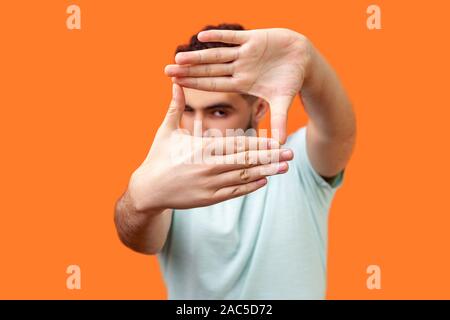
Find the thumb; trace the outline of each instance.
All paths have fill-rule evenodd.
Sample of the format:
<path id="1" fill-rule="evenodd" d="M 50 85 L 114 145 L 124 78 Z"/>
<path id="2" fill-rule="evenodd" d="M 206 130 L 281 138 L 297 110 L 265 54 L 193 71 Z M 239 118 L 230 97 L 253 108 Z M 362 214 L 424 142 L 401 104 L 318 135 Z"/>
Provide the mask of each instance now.
<path id="1" fill-rule="evenodd" d="M 289 108 L 294 98 L 290 96 L 281 96 L 277 97 L 270 102 L 271 127 L 271 134 L 272 138 L 278 140 L 282 144 L 286 143 L 287 135 L 287 117 Z"/>
<path id="2" fill-rule="evenodd" d="M 172 99 L 169 105 L 169 107 L 164 120 L 162 126 L 163 127 L 172 131 L 178 129 L 180 120 L 185 107 L 185 98 L 183 90 L 180 85 L 174 83 L 172 86 Z"/>

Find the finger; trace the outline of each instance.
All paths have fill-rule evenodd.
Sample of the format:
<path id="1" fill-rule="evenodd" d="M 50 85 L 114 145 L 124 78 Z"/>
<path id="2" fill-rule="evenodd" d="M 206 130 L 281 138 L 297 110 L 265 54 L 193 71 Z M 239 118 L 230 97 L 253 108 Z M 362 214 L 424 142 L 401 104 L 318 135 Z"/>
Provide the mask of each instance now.
<path id="1" fill-rule="evenodd" d="M 183 90 L 178 84 L 172 84 L 172 99 L 169 105 L 169 107 L 164 120 L 162 124 L 162 127 L 167 129 L 174 130 L 179 127 L 179 123 L 185 107 L 185 98 Z"/>
<path id="2" fill-rule="evenodd" d="M 220 174 L 215 178 L 215 182 L 218 187 L 222 187 L 243 184 L 258 180 L 268 176 L 285 173 L 288 171 L 288 162 L 281 162 L 279 163 L 274 163 L 247 168 L 240 169 L 226 172 Z"/>
<path id="3" fill-rule="evenodd" d="M 189 64 L 200 64 L 221 63 L 225 63 L 233 61 L 239 58 L 239 49 L 236 47 L 220 47 L 218 48 L 212 48 L 200 50 L 181 52 L 177 53 L 175 57 L 175 62 L 180 65 Z"/>
<path id="4" fill-rule="evenodd" d="M 212 171 L 217 172 L 226 171 L 227 167 L 220 170 L 216 169 L 216 163 L 220 164 L 225 162 L 225 159 L 211 159 L 211 157 L 235 154 L 244 152 L 250 150 L 275 150 L 280 148 L 280 145 L 278 141 L 271 138 L 250 136 L 227 136 L 225 137 L 194 137 L 187 145 L 183 142 L 181 142 L 181 146 L 185 146 L 186 148 L 181 147 L 178 157 L 185 159 L 191 159 L 188 161 L 193 161 L 196 163 L 211 164 Z M 233 169 L 236 167 L 232 165 L 229 168 Z M 186 135 L 192 138 L 190 134 Z M 180 132 L 184 135 L 184 132 Z"/>
<path id="5" fill-rule="evenodd" d="M 202 42 L 219 42 L 231 44 L 242 44 L 249 40 L 250 36 L 250 30 L 208 30 L 206 31 L 201 31 L 197 36 L 198 40 Z"/>
<path id="6" fill-rule="evenodd" d="M 192 65 L 167 65 L 165 69 L 165 75 L 173 77 L 207 77 L 230 76 L 234 73 L 234 65 L 230 63 L 225 64 L 214 64 Z"/>
<path id="7" fill-rule="evenodd" d="M 209 140 L 205 139 L 205 143 L 204 148 L 210 151 L 209 155 L 222 155 L 238 153 L 243 152 L 249 150 L 260 150 L 279 149 L 280 145 L 278 141 L 274 139 L 270 138 L 263 137 L 243 136 L 232 136 L 230 137 L 216 138 L 212 138 Z"/>
<path id="8" fill-rule="evenodd" d="M 234 186 L 230 186 L 222 188 L 216 191 L 213 196 L 214 199 L 219 202 L 234 198 L 248 194 L 257 190 L 267 184 L 267 178 L 263 178 L 258 180 L 250 182 L 246 184 L 242 184 Z"/>
<path id="9" fill-rule="evenodd" d="M 237 88 L 238 86 L 235 79 L 232 77 L 172 77 L 173 81 L 178 84 L 184 87 L 200 90 L 206 91 L 223 92 L 231 92 L 238 91 Z"/>
<path id="10" fill-rule="evenodd" d="M 214 164 L 216 172 L 222 172 L 255 166 L 263 164 L 275 163 L 285 161 L 289 161 L 293 159 L 293 154 L 292 150 L 288 149 L 276 149 L 274 150 L 250 150 L 238 153 L 224 155 L 222 156 L 214 156 L 206 157 L 202 160 L 208 164 Z"/>
<path id="11" fill-rule="evenodd" d="M 287 117 L 289 108 L 294 98 L 290 96 L 282 96 L 276 98 L 270 102 L 271 126 L 271 136 L 282 144 L 286 143 L 287 135 L 287 130 L 286 132 L 287 124 Z"/>

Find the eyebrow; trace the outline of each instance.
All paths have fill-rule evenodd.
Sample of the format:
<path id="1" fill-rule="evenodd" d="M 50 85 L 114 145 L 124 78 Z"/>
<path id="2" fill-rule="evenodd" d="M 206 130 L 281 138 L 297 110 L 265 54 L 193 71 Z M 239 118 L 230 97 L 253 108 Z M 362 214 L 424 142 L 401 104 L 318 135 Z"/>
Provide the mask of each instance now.
<path id="1" fill-rule="evenodd" d="M 216 108 L 231 109 L 235 109 L 231 104 L 225 103 L 218 103 L 210 105 L 209 105 L 204 108 L 205 110 L 218 109 Z M 190 105 L 186 104 L 185 107 L 193 109 Z"/>

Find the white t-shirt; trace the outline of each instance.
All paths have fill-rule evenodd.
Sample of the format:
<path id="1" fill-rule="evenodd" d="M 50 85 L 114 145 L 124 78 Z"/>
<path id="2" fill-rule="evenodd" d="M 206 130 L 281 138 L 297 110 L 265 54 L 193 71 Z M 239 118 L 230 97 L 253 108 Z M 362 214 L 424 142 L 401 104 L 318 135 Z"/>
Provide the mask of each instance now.
<path id="1" fill-rule="evenodd" d="M 342 184 L 343 171 L 331 185 L 322 178 L 313 168 L 308 157 L 306 147 L 306 126 L 289 136 L 286 146 L 294 150 L 294 159 L 289 162 L 289 171 L 284 174 L 269 177 L 267 185 L 251 194 L 206 207 L 184 210 L 174 210 L 170 229 L 167 240 L 158 258 L 167 288 L 169 299 L 321 299 L 325 298 L 328 219 L 328 212 L 336 190 Z"/>

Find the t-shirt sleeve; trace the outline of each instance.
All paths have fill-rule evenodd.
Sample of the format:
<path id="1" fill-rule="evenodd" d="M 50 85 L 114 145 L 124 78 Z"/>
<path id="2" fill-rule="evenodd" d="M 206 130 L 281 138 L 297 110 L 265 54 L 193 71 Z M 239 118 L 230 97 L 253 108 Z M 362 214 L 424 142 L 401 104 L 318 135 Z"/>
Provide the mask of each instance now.
<path id="1" fill-rule="evenodd" d="M 329 181 L 327 181 L 320 175 L 317 172 L 312 165 L 307 151 L 306 142 L 306 133 L 307 127 L 302 127 L 289 137 L 285 146 L 291 148 L 294 152 L 294 158 L 291 165 L 293 164 L 296 168 L 300 177 L 307 187 L 320 190 L 326 193 L 332 193 L 338 189 L 342 185 L 344 176 L 344 169 L 337 175 Z"/>

